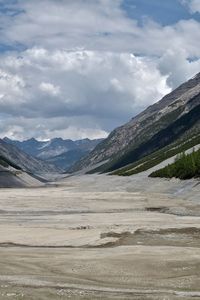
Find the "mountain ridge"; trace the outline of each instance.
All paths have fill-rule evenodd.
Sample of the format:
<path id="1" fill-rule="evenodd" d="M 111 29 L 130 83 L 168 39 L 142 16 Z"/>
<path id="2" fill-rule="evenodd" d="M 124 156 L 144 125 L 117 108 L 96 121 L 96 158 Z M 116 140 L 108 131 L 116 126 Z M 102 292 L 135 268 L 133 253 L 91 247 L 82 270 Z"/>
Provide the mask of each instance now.
<path id="1" fill-rule="evenodd" d="M 109 160 L 107 165 L 112 164 L 112 160 L 118 161 L 121 157 L 135 148 L 139 147 L 141 144 L 150 139 L 160 131 L 168 127 L 168 125 L 174 122 L 183 115 L 186 114 L 200 103 L 199 97 L 200 91 L 200 72 L 196 76 L 181 85 L 169 94 L 163 97 L 161 100 L 145 109 L 145 110 L 133 118 L 127 123 L 117 128 L 101 143 L 85 158 L 76 163 L 70 170 L 71 172 L 75 172 L 88 166 L 91 166 L 103 162 Z M 109 171 L 110 167 L 102 169 Z"/>
<path id="2" fill-rule="evenodd" d="M 0 141 L 0 156 L 1 156 L 3 160 L 8 160 L 6 161 L 11 162 L 7 164 L 12 166 L 26 172 L 35 174 L 50 173 L 54 173 L 59 171 L 55 168 L 55 166 L 45 163 L 42 161 L 31 156 L 19 149 L 14 145 L 9 144 L 3 140 L 1 138 Z"/>
<path id="3" fill-rule="evenodd" d="M 34 138 L 22 141 L 14 140 L 10 139 L 6 137 L 2 140 L 7 143 L 15 146 L 19 149 L 28 154 L 36 158 L 49 164 L 49 163 L 64 171 L 68 168 L 79 159 L 88 154 L 92 151 L 97 144 L 103 140 L 101 139 L 97 139 L 91 140 L 87 138 L 80 140 L 76 140 L 74 141 L 70 139 L 54 138 L 48 141 L 39 141 Z M 66 162 L 64 161 L 66 157 Z"/>

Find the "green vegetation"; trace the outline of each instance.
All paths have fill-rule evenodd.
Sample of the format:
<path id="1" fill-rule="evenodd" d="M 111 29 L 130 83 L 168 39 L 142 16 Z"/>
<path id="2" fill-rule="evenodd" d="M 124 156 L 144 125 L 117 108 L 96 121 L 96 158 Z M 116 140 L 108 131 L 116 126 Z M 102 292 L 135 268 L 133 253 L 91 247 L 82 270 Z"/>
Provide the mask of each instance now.
<path id="1" fill-rule="evenodd" d="M 130 176 L 147 170 L 157 165 L 163 161 L 179 153 L 187 150 L 193 147 L 198 144 L 200 144 L 200 135 L 193 136 L 191 139 L 187 134 L 184 138 L 185 139 L 180 139 L 175 143 L 171 144 L 168 146 L 151 154 L 136 162 L 116 171 L 111 174 L 113 175 L 126 176 Z"/>
<path id="2" fill-rule="evenodd" d="M 145 158 L 166 147 L 175 143 L 184 136 L 186 132 L 192 131 L 192 128 L 199 127 L 200 113 L 200 105 L 197 106 L 179 118 L 174 122 L 170 123 L 170 125 L 159 131 L 148 139 L 144 141 L 141 136 L 143 142 L 136 146 L 134 145 L 128 148 L 128 151 L 120 156 L 120 154 L 115 156 L 112 160 L 89 172 L 89 174 L 98 172 L 102 173 L 106 173 L 115 172 L 115 174 L 120 170 L 125 167 L 129 165 L 137 163 Z M 146 170 L 167 158 L 168 157 L 160 158 L 160 161 L 158 159 L 153 162 L 146 165 Z M 144 171 L 143 165 L 136 173 Z M 133 175 L 132 171 L 128 174 L 117 174 L 120 175 Z M 171 157 L 181 151 L 175 153 L 175 154 L 171 153 Z M 135 140 L 136 144 L 137 144 L 136 138 Z"/>
<path id="3" fill-rule="evenodd" d="M 182 116 L 177 120 L 164 129 L 160 131 L 147 141 L 141 144 L 138 148 L 123 155 L 120 159 L 115 162 L 103 172 L 111 172 L 121 168 L 131 163 L 133 163 L 152 153 L 161 149 L 172 143 L 177 141 L 185 132 L 194 126 L 199 122 L 200 112 L 200 104 L 186 114 Z"/>
<path id="4" fill-rule="evenodd" d="M 188 179 L 196 177 L 200 177 L 200 150 L 196 151 L 194 151 L 190 154 L 187 155 L 183 152 L 181 155 L 177 156 L 177 157 L 174 163 L 167 166 L 150 174 L 150 177 L 152 177 L 173 178 L 174 177 L 182 179 Z"/>
<path id="5" fill-rule="evenodd" d="M 119 153 L 113 155 L 113 156 L 109 162 L 102 165 L 88 172 L 87 174 L 110 172 L 113 165 L 119 162 L 124 156 L 126 161 L 125 165 L 128 165 L 127 161 L 127 156 L 129 156 L 129 153 L 137 152 L 137 149 L 141 146 L 146 142 L 150 140 L 154 135 L 163 129 L 166 128 L 167 125 L 176 120 L 177 117 L 182 113 L 183 109 L 183 107 L 181 107 L 167 114 L 160 118 L 160 120 L 155 123 L 153 121 L 155 117 L 156 116 L 151 116 L 147 118 L 143 121 L 141 123 L 141 127 L 145 128 L 143 129 L 139 132 L 139 134 L 134 137 L 134 142 L 130 144 L 127 148 L 128 149 L 122 156 L 122 154 L 121 150 Z M 107 150 L 110 146 L 113 136 L 115 136 L 116 130 L 115 130 L 110 134 L 109 139 L 107 139 L 96 147 L 96 150 L 100 151 L 103 149 Z M 134 160 L 132 158 L 132 154 L 131 156 L 131 163 L 134 163 Z M 154 124 L 150 125 L 149 124 L 153 122 L 153 123 Z"/>

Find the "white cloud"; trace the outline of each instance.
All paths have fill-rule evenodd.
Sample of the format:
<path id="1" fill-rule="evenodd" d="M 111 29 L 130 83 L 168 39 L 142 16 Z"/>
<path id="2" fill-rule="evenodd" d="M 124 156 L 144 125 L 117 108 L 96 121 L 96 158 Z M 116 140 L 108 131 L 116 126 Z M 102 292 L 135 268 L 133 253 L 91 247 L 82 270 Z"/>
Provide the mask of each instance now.
<path id="1" fill-rule="evenodd" d="M 15 102 L 20 103 L 20 104 L 24 102 L 22 98 L 26 96 L 23 92 L 25 85 L 23 78 L 17 75 L 8 72 L 2 69 L 0 69 L 0 90 L 1 94 L 0 99 L 0 106 L 6 107 L 9 105 L 13 105 L 17 103 Z"/>
<path id="2" fill-rule="evenodd" d="M 185 5 L 189 7 L 191 13 L 200 13 L 200 1 L 198 0 L 182 0 L 181 2 Z"/>
<path id="3" fill-rule="evenodd" d="M 49 119 L 37 118 L 29 118 L 29 119 L 22 117 L 11 117 L 6 119 L 0 123 L 0 129 L 2 137 L 6 136 L 12 139 L 22 140 L 27 139 L 31 137 L 35 137 L 39 140 L 47 140 L 56 137 L 61 137 L 65 139 L 72 139 L 74 140 L 88 138 L 92 139 L 99 138 L 104 138 L 108 136 L 108 132 L 101 129 L 93 123 L 88 124 L 88 119 L 77 120 L 74 123 L 72 119 L 65 120 L 67 118 L 53 118 Z M 83 126 L 84 123 L 90 126 L 91 127 Z"/>
<path id="4" fill-rule="evenodd" d="M 157 100 L 184 81 L 196 74 L 200 68 L 200 49 L 199 45 L 200 35 L 200 23 L 192 19 L 188 20 L 182 20 L 175 24 L 164 27 L 148 19 L 141 25 L 136 21 L 127 17 L 121 6 L 123 0 L 37 0 L 33 1 L 19 0 L 8 6 L 15 10 L 19 10 L 17 14 L 1 14 L 0 42 L 12 46 L 19 45 L 26 49 L 0 55 L 0 111 L 4 119 L 1 129 L 1 137 L 5 134 L 21 137 L 35 136 L 41 138 L 47 138 L 55 136 L 69 137 L 102 136 L 115 127 L 126 121 L 144 108 Z M 187 1 L 193 13 L 198 10 L 197 1 Z"/>
<path id="5" fill-rule="evenodd" d="M 43 82 L 39 85 L 39 89 L 45 93 L 49 95 L 56 96 L 58 96 L 60 93 L 60 87 L 47 82 Z"/>
<path id="6" fill-rule="evenodd" d="M 3 22 L 4 27 L 2 39 L 9 43 L 15 41 L 29 46 L 30 47 L 36 45 L 52 47 L 77 47 L 78 45 L 89 48 L 95 45 L 96 40 L 100 38 L 106 33 L 118 34 L 131 33 L 133 21 L 125 17 L 125 13 L 120 8 L 121 0 L 75 0 L 77 1 L 71 0 L 65 1 L 61 0 L 57 1 L 53 0 L 37 0 L 33 1 L 19 0 L 15 8 L 24 12 L 13 17 L 8 18 Z"/>
<path id="7" fill-rule="evenodd" d="M 68 126 L 68 127 L 62 130 L 55 130 L 57 129 L 51 130 L 47 129 L 45 132 L 45 136 L 51 139 L 52 138 L 53 138 L 56 136 L 60 136 L 64 138 L 69 138 L 73 140 L 75 140 L 87 138 L 94 139 L 101 138 L 105 138 L 108 136 L 108 132 L 105 131 L 97 128 L 88 128 L 73 126 Z M 39 136 L 38 139 L 42 139 L 44 138 L 43 134 L 40 138 Z"/>
<path id="8" fill-rule="evenodd" d="M 141 27 L 138 22 L 127 17 L 126 13 L 121 9 L 122 0 L 69 0 L 65 1 L 61 0 L 34 0 L 36 1 L 18 0 L 16 9 L 20 10 L 24 13 L 19 13 L 14 16 L 2 17 L 0 41 L 7 44 L 21 44 L 28 48 L 38 47 L 48 49 L 76 49 L 78 48 L 97 51 L 126 52 L 141 53 L 144 55 L 163 55 L 166 49 L 177 48 L 185 48 L 189 56 L 200 55 L 199 43 L 200 37 L 200 23 L 194 20 L 183 20 L 173 25 L 163 27 L 148 19 L 144 23 Z"/>
<path id="9" fill-rule="evenodd" d="M 169 50 L 159 59 L 158 66 L 159 69 L 163 75 L 168 75 L 168 79 L 167 81 L 168 85 L 172 87 L 173 89 L 177 87 L 180 83 L 184 82 L 190 78 L 191 78 L 200 71 L 200 59 L 190 60 L 187 59 L 187 55 L 185 50 L 183 49 L 184 50 L 179 50 L 177 51 L 173 50 Z"/>
<path id="10" fill-rule="evenodd" d="M 170 91 L 166 83 L 167 77 L 160 74 L 155 61 L 140 57 L 137 57 L 129 53 L 117 53 L 93 51 L 79 51 L 49 50 L 41 48 L 34 48 L 21 53 L 20 57 L 12 55 L 0 60 L 0 67 L 11 74 L 15 78 L 17 72 L 23 83 L 23 86 L 20 90 L 21 94 L 20 97 L 21 101 L 18 101 L 17 89 L 10 96 L 13 102 L 13 106 L 0 104 L 1 113 L 5 113 L 15 118 L 20 116 L 29 119 L 40 118 L 41 126 L 39 129 L 35 130 L 35 134 L 48 138 L 48 134 L 51 135 L 47 130 L 46 125 L 43 129 L 43 124 L 51 124 L 51 118 L 61 118 L 61 128 L 55 130 L 56 135 L 60 129 L 60 135 L 64 135 L 64 130 L 69 133 L 66 129 L 71 126 L 82 135 L 82 131 L 86 130 L 91 137 L 93 134 L 88 132 L 90 127 L 97 135 L 105 134 L 116 126 L 126 121 L 138 112 L 148 105 L 157 100 Z"/>

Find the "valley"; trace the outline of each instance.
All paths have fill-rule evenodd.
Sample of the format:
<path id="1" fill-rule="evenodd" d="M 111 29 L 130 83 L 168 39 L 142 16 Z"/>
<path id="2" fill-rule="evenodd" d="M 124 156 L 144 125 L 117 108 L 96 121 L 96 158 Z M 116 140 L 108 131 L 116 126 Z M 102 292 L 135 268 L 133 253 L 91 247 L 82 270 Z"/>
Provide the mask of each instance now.
<path id="1" fill-rule="evenodd" d="M 21 141 L 13 140 L 6 137 L 2 140 L 7 144 L 12 145 L 16 147 L 21 151 L 32 157 L 41 161 L 45 162 L 46 165 L 51 165 L 56 170 L 62 172 L 66 172 L 66 170 L 83 157 L 90 153 L 103 139 L 96 139 L 92 140 L 88 139 L 84 139 L 73 141 L 69 139 L 65 140 L 61 138 L 56 138 L 46 141 L 39 141 L 33 138 L 27 140 Z"/>
<path id="2" fill-rule="evenodd" d="M 181 181 L 176 179 L 169 180 L 148 178 L 149 171 L 128 177 L 101 175 L 89 175 L 71 176 L 41 187 L 4 189 L 0 189 L 0 299 L 131 299 L 191 299 L 200 297 L 200 237 L 200 204 L 199 199 L 200 185 L 198 180 Z"/>
<path id="3" fill-rule="evenodd" d="M 187 300 L 200 299 L 200 46 L 200 0 L 33 0 L 0 0 L 1 27 L 0 54 L 0 300 Z"/>
<path id="4" fill-rule="evenodd" d="M 86 139 L 75 141 L 57 138 L 47 141 L 39 141 L 33 138 L 25 141 L 10 140 L 6 138 L 0 140 L 0 299 L 31 299 L 35 300 L 80 299 L 90 300 L 101 299 L 114 299 L 164 300 L 200 298 L 200 200 L 199 163 L 200 133 L 200 73 L 132 119 L 127 123 L 111 132 L 108 138 L 92 140 Z M 165 178 L 151 178 L 152 174 L 157 176 L 170 177 L 170 180 Z M 181 180 L 175 177 L 191 180 Z"/>

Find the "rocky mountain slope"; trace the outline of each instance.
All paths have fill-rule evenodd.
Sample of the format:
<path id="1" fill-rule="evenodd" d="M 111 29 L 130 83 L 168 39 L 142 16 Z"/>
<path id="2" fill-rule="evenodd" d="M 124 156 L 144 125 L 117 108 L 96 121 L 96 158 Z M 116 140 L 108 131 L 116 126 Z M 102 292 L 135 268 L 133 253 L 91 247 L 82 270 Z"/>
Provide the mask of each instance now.
<path id="1" fill-rule="evenodd" d="M 98 143 L 102 141 L 102 139 L 98 139 L 94 140 L 86 139 L 74 141 L 70 140 L 71 139 L 64 140 L 61 138 L 55 138 L 49 141 L 39 141 L 33 138 L 28 140 L 22 141 L 12 140 L 7 138 L 3 138 L 5 142 L 16 146 L 18 148 L 24 152 L 28 154 L 46 162 L 52 164 L 61 169 L 65 170 L 77 161 L 91 152 L 95 147 Z"/>
<path id="2" fill-rule="evenodd" d="M 85 158 L 76 163 L 71 169 L 71 173 L 89 166 L 91 167 L 102 162 L 102 166 L 95 171 L 103 171 L 107 172 L 116 170 L 143 158 L 144 157 L 169 145 L 174 143 L 180 139 L 188 139 L 199 133 L 200 127 L 200 73 L 195 76 L 195 77 L 183 84 L 175 90 L 153 105 L 149 107 L 126 124 L 116 129 Z"/>
<path id="3" fill-rule="evenodd" d="M 59 155 L 51 157 L 45 160 L 45 161 L 58 167 L 64 171 L 68 171 L 66 170 L 72 166 L 72 165 L 85 156 L 91 152 L 88 150 L 77 149 L 73 149 Z"/>
<path id="4" fill-rule="evenodd" d="M 10 166 L 16 169 L 24 171 L 30 173 L 36 174 L 53 173 L 58 172 L 58 169 L 54 166 L 46 163 L 27 154 L 21 150 L 19 149 L 14 145 L 9 144 L 6 142 L 0 139 L 0 152 L 1 166 L 5 167 Z"/>
<path id="5" fill-rule="evenodd" d="M 0 163 L 0 188 L 12 188 L 31 187 L 39 187 L 44 185 L 44 183 L 40 181 L 40 180 L 21 170 L 16 169 L 7 165 L 6 167 L 1 165 L 2 160 Z"/>

